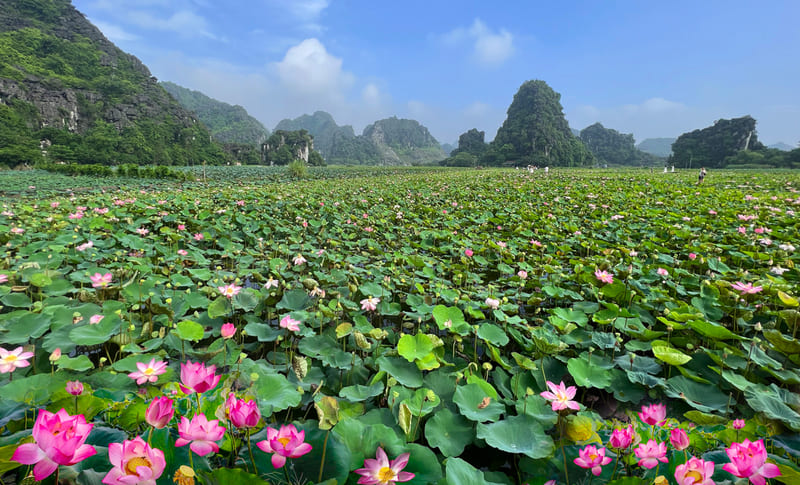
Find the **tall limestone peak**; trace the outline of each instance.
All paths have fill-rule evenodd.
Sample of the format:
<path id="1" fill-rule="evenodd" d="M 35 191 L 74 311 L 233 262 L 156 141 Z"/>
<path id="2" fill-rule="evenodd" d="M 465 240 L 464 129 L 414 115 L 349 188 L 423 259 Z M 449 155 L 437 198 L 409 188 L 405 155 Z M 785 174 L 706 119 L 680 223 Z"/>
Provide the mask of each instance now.
<path id="1" fill-rule="evenodd" d="M 527 163 L 556 166 L 580 166 L 590 164 L 593 160 L 592 155 L 579 139 L 574 136 L 564 116 L 559 94 L 552 89 L 544 80 L 533 80 L 522 83 L 507 111 L 507 118 L 499 129 L 492 145 L 493 151 L 500 153 L 506 162 Z"/>

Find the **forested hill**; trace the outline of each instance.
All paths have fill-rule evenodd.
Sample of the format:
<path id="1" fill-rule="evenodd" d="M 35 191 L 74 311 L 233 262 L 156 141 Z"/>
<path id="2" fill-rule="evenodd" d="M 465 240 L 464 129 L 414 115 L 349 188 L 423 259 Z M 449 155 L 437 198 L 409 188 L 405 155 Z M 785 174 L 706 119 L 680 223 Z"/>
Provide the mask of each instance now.
<path id="1" fill-rule="evenodd" d="M 120 50 L 66 0 L 0 0 L 0 164 L 11 167 L 45 160 L 50 162 L 167 164 L 212 163 L 225 158 L 221 148 L 212 140 L 203 124 L 169 95 L 138 59 Z"/>
<path id="2" fill-rule="evenodd" d="M 339 126 L 331 115 L 324 111 L 317 111 L 311 115 L 305 114 L 292 120 L 288 119 L 281 120 L 275 128 L 276 131 L 280 130 L 289 131 L 305 130 L 313 136 L 314 142 L 314 149 L 327 159 L 331 153 L 332 154 L 337 140 L 344 139 L 351 139 L 356 137 L 352 126 L 347 125 Z"/>
<path id="3" fill-rule="evenodd" d="M 366 127 L 361 135 L 356 135 L 350 125 L 339 126 L 328 112 L 318 111 L 311 115 L 304 115 L 292 120 L 283 120 L 276 126 L 275 130 L 307 130 L 314 138 L 314 149 L 319 151 L 328 164 L 373 165 L 419 165 L 437 162 L 445 158 L 446 154 L 436 139 L 429 133 L 428 129 L 415 120 L 401 119 L 394 117 L 380 120 Z"/>
<path id="4" fill-rule="evenodd" d="M 269 136 L 269 132 L 263 124 L 248 114 L 242 106 L 228 104 L 212 98 L 198 91 L 191 90 L 170 82 L 161 82 L 162 86 L 185 108 L 195 113 L 204 124 L 208 127 L 215 139 L 224 143 L 259 145 L 265 142 Z"/>
<path id="5" fill-rule="evenodd" d="M 580 133 L 579 138 L 589 149 L 594 155 L 600 165 L 654 166 L 663 164 L 664 159 L 654 155 L 641 151 L 635 147 L 633 135 L 620 133 L 614 129 L 606 128 L 599 121 L 583 129 Z"/>

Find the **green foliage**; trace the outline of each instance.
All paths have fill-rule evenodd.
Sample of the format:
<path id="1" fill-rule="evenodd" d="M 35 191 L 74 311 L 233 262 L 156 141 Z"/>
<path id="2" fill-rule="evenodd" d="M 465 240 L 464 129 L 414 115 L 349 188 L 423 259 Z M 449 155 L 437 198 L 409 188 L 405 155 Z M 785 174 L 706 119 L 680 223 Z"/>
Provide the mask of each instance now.
<path id="1" fill-rule="evenodd" d="M 44 149 L 44 160 L 51 162 L 118 164 L 122 163 L 184 165 L 210 160 L 218 163 L 228 159 L 217 145 L 209 139 L 208 131 L 168 96 L 138 59 L 123 52 L 107 41 L 69 2 L 62 0 L 26 0 L 17 2 L 4 2 L 0 18 L 0 76 L 15 94 L 3 100 L 0 129 L 0 163 L 11 167 L 39 162 Z"/>
<path id="2" fill-rule="evenodd" d="M 248 114 L 244 108 L 237 105 L 233 106 L 209 97 L 198 91 L 193 91 L 170 82 L 160 82 L 161 86 L 185 108 L 196 113 L 198 117 L 208 128 L 214 138 L 225 144 L 248 145 L 259 145 L 265 142 L 269 135 L 269 131 L 257 120 Z"/>
<path id="3" fill-rule="evenodd" d="M 288 164 L 288 170 L 290 174 L 294 178 L 305 178 L 307 175 L 307 168 L 305 164 L 302 160 L 295 160 Z"/>
<path id="4" fill-rule="evenodd" d="M 612 129 L 608 129 L 598 122 L 581 130 L 579 138 L 596 157 L 599 164 L 608 165 L 649 165 L 660 164 L 660 160 L 656 157 L 638 150 L 634 145 L 634 139 L 632 134 L 622 134 Z"/>
<path id="5" fill-rule="evenodd" d="M 593 162 L 593 155 L 572 133 L 564 116 L 559 95 L 542 80 L 526 81 L 520 87 L 507 111 L 507 117 L 490 146 L 490 150 L 481 160 L 487 165 L 497 165 L 501 163 L 549 165 L 550 166 L 587 166 Z"/>
<path id="6" fill-rule="evenodd" d="M 288 165 L 296 160 L 304 161 L 307 156 L 309 165 L 323 165 L 322 157 L 313 150 L 313 137 L 305 130 L 292 131 L 276 130 L 269 138 L 263 146 L 262 150 L 264 162 L 273 165 Z"/>
<path id="7" fill-rule="evenodd" d="M 758 141 L 756 131 L 756 120 L 750 116 L 745 116 L 740 118 L 730 119 L 722 119 L 715 121 L 713 125 L 709 127 L 682 134 L 672 145 L 673 155 L 668 159 L 668 163 L 681 168 L 723 168 L 726 164 L 726 159 L 733 157 L 741 150 L 760 150 L 765 147 Z"/>

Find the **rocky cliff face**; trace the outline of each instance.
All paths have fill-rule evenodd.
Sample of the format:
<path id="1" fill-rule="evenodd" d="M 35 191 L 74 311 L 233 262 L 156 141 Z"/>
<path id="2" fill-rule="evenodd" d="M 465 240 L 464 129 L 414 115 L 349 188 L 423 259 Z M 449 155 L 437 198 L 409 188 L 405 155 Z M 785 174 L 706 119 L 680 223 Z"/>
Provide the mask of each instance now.
<path id="1" fill-rule="evenodd" d="M 0 0 L 0 102 L 6 106 L 25 107 L 24 118 L 34 137 L 44 127 L 67 131 L 72 134 L 85 135 L 99 122 L 110 124 L 119 132 L 131 128 L 145 132 L 145 141 L 151 127 L 141 128 L 142 123 L 156 124 L 170 133 L 169 139 L 193 138 L 207 138 L 207 132 L 194 115 L 183 108 L 162 88 L 141 61 L 119 49 L 66 0 Z M 197 147 L 183 147 L 193 154 Z M 141 163 L 153 163 L 144 159 Z"/>

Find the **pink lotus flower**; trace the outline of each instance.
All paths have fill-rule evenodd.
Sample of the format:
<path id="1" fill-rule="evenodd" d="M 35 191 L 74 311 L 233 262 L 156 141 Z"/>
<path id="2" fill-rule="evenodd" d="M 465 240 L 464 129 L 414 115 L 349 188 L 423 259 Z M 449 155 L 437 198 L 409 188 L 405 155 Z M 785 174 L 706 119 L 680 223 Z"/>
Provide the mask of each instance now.
<path id="1" fill-rule="evenodd" d="M 180 447 L 190 443 L 190 449 L 198 455 L 203 456 L 219 451 L 219 447 L 216 442 L 223 438 L 226 429 L 218 425 L 219 420 L 208 421 L 205 415 L 201 413 L 196 415 L 190 420 L 184 416 L 182 417 L 178 427 L 179 437 L 176 441 L 175 446 Z"/>
<path id="2" fill-rule="evenodd" d="M 663 268 L 658 268 L 657 273 L 659 275 L 663 277 L 665 277 L 669 275 L 669 271 Z"/>
<path id="3" fill-rule="evenodd" d="M 545 391 L 540 393 L 540 396 L 552 402 L 551 405 L 553 411 L 558 411 L 564 409 L 580 410 L 580 405 L 576 401 L 572 401 L 576 394 L 576 387 L 572 386 L 566 387 L 562 380 L 558 386 L 549 380 L 546 383 L 550 391 Z"/>
<path id="4" fill-rule="evenodd" d="M 110 443 L 108 449 L 109 462 L 114 466 L 103 479 L 102 483 L 109 485 L 155 485 L 158 478 L 163 474 L 166 464 L 164 453 L 156 448 L 151 448 L 141 437 L 137 437 L 132 440 L 127 440 L 122 443 Z"/>
<path id="5" fill-rule="evenodd" d="M 764 288 L 760 286 L 753 286 L 753 284 L 748 282 L 749 283 L 735 282 L 731 287 L 736 290 L 740 292 L 741 295 L 750 294 L 755 294 L 761 292 Z"/>
<path id="6" fill-rule="evenodd" d="M 312 450 L 312 446 L 304 441 L 304 430 L 298 432 L 294 425 L 282 425 L 278 431 L 271 427 L 267 428 L 267 439 L 257 443 L 258 448 L 267 453 L 273 453 L 271 460 L 274 467 L 279 468 L 283 467 L 286 462 L 286 458 L 296 458 L 304 455 L 308 453 Z"/>
<path id="7" fill-rule="evenodd" d="M 178 224 L 177 229 L 180 231 L 182 231 L 186 229 L 186 228 L 185 224 Z"/>
<path id="8" fill-rule="evenodd" d="M 380 298 L 372 297 L 371 296 L 367 298 L 360 301 L 361 306 L 362 310 L 369 311 L 376 311 L 377 305 L 381 302 Z"/>
<path id="9" fill-rule="evenodd" d="M 141 385 L 147 382 L 154 383 L 158 380 L 158 376 L 166 372 L 167 363 L 162 361 L 156 361 L 154 357 L 148 364 L 137 362 L 136 364 L 138 371 L 133 372 L 128 375 L 130 378 L 136 380 L 137 385 Z"/>
<path id="10" fill-rule="evenodd" d="M 299 325 L 300 321 L 294 319 L 288 314 L 281 319 L 279 323 L 280 327 L 288 329 L 290 331 L 296 332 L 300 330 Z"/>
<path id="11" fill-rule="evenodd" d="M 745 426 L 745 420 L 740 419 L 737 419 L 733 420 L 732 425 L 733 429 L 738 430 L 743 429 Z"/>
<path id="12" fill-rule="evenodd" d="M 6 283 L 8 280 L 8 276 L 5 274 L 0 274 L 0 283 Z"/>
<path id="13" fill-rule="evenodd" d="M 279 282 L 270 276 L 266 283 L 265 282 L 264 287 L 265 289 L 276 288 L 279 286 Z"/>
<path id="14" fill-rule="evenodd" d="M 685 430 L 678 428 L 670 430 L 670 442 L 676 450 L 681 451 L 685 450 L 690 444 L 688 435 Z"/>
<path id="15" fill-rule="evenodd" d="M 193 239 L 196 241 L 201 241 L 204 239 L 204 235 L 201 233 L 196 233 L 193 235 Z"/>
<path id="16" fill-rule="evenodd" d="M 626 449 L 630 446 L 633 441 L 634 434 L 632 425 L 627 426 L 629 427 L 623 428 L 617 428 L 612 431 L 612 435 L 609 441 L 609 446 L 615 449 L 619 450 Z"/>
<path id="17" fill-rule="evenodd" d="M 634 450 L 634 454 L 639 458 L 638 465 L 648 469 L 650 469 L 658 465 L 658 462 L 666 463 L 669 461 L 666 457 L 666 443 L 664 442 L 658 443 L 651 439 L 645 444 L 641 444 Z"/>
<path id="18" fill-rule="evenodd" d="M 518 277 L 523 280 L 527 279 L 528 275 L 528 273 L 524 270 L 519 270 L 517 274 Z"/>
<path id="19" fill-rule="evenodd" d="M 301 254 L 297 254 L 293 259 L 293 264 L 296 266 L 301 265 L 307 262 L 307 261 Z"/>
<path id="20" fill-rule="evenodd" d="M 84 386 L 81 382 L 76 380 L 77 381 L 67 381 L 65 388 L 68 393 L 74 396 L 78 396 L 82 394 L 84 390 Z"/>
<path id="21" fill-rule="evenodd" d="M 188 255 L 188 251 L 187 251 L 183 249 L 179 249 L 178 251 L 177 249 L 177 254 L 181 256 L 185 256 Z"/>
<path id="22" fill-rule="evenodd" d="M 94 288 L 104 288 L 108 286 L 112 281 L 114 276 L 110 273 L 101 274 L 96 272 L 93 276 L 90 276 L 90 279 Z"/>
<path id="23" fill-rule="evenodd" d="M 610 284 L 613 283 L 613 274 L 609 273 L 605 270 L 601 271 L 600 270 L 596 270 L 594 274 L 599 281 Z"/>
<path id="24" fill-rule="evenodd" d="M 2 347 L 0 347 L 0 374 L 8 373 L 12 372 L 18 368 L 27 367 L 31 364 L 27 361 L 35 355 L 31 352 L 23 352 L 23 347 L 19 346 L 13 350 L 9 351 Z"/>
<path id="25" fill-rule="evenodd" d="M 234 324 L 230 323 L 226 323 L 222 325 L 221 330 L 221 335 L 223 339 L 229 339 L 234 336 L 236 332 L 236 328 Z"/>
<path id="26" fill-rule="evenodd" d="M 85 250 L 93 247 L 93 243 L 92 241 L 88 241 L 88 242 L 76 246 L 76 250 L 80 252 L 86 251 Z"/>
<path id="27" fill-rule="evenodd" d="M 487 297 L 485 300 L 485 304 L 491 309 L 495 310 L 499 308 L 500 302 L 498 299 Z"/>
<path id="28" fill-rule="evenodd" d="M 232 424 L 238 428 L 253 428 L 257 426 L 262 416 L 255 400 L 251 400 L 237 399 L 234 393 L 230 393 L 225 405 L 227 414 Z"/>
<path id="29" fill-rule="evenodd" d="M 143 236 L 149 234 L 149 230 L 145 228 L 139 228 L 135 231 L 139 234 Z"/>
<path id="30" fill-rule="evenodd" d="M 376 459 L 365 459 L 363 468 L 354 471 L 361 476 L 356 484 L 369 485 L 393 485 L 398 482 L 407 482 L 414 478 L 415 474 L 408 472 L 402 472 L 403 468 L 407 465 L 410 455 L 409 453 L 403 453 L 393 460 L 389 461 L 387 455 L 381 447 L 378 447 L 376 453 Z"/>
<path id="31" fill-rule="evenodd" d="M 666 415 L 666 406 L 663 404 L 652 404 L 647 406 L 642 406 L 642 411 L 638 415 L 645 424 L 662 426 L 665 421 Z"/>
<path id="32" fill-rule="evenodd" d="M 465 256 L 472 258 L 470 257 L 472 257 L 474 253 L 473 250 L 468 248 L 464 252 Z"/>
<path id="33" fill-rule="evenodd" d="M 542 243 L 540 241 L 536 240 L 530 240 L 530 243 L 535 246 L 540 247 L 542 247 Z"/>
<path id="34" fill-rule="evenodd" d="M 689 257 L 690 260 L 695 260 L 697 257 L 698 256 L 694 253 L 689 253 L 688 257 Z"/>
<path id="35" fill-rule="evenodd" d="M 725 450 L 732 463 L 723 464 L 723 469 L 740 478 L 748 478 L 753 485 L 764 485 L 766 482 L 765 478 L 780 477 L 781 473 L 777 465 L 770 463 L 766 463 L 767 453 L 762 440 L 751 442 L 746 438 L 742 443 L 732 443 L 730 447 Z"/>
<path id="36" fill-rule="evenodd" d="M 692 456 L 686 463 L 677 466 L 674 474 L 675 478 L 679 485 L 715 485 L 715 482 L 711 478 L 714 473 L 715 466 L 713 461 L 707 461 Z"/>
<path id="37" fill-rule="evenodd" d="M 90 317 L 89 323 L 93 325 L 98 324 L 104 319 L 104 315 L 96 314 Z"/>
<path id="38" fill-rule="evenodd" d="M 594 445 L 588 445 L 579 451 L 579 457 L 574 459 L 574 463 L 583 468 L 589 468 L 594 476 L 599 476 L 602 471 L 602 466 L 606 465 L 612 461 L 612 457 L 605 457 L 606 448 L 597 449 Z"/>
<path id="39" fill-rule="evenodd" d="M 62 352 L 60 348 L 56 348 L 51 354 L 49 357 L 49 361 L 53 364 L 58 361 L 61 357 L 62 356 Z"/>
<path id="40" fill-rule="evenodd" d="M 184 393 L 189 394 L 193 392 L 202 393 L 215 387 L 219 382 L 220 376 L 215 374 L 216 368 L 214 364 L 207 367 L 201 362 L 194 363 L 188 361 L 181 364 L 181 383 L 180 388 Z"/>
<path id="41" fill-rule="evenodd" d="M 745 234 L 747 231 L 746 227 L 744 227 L 740 226 L 739 228 L 738 226 L 738 232 L 742 234 Z"/>
<path id="42" fill-rule="evenodd" d="M 14 452 L 12 460 L 27 465 L 34 465 L 33 472 L 35 480 L 40 481 L 49 476 L 56 471 L 59 465 L 71 466 L 91 456 L 95 455 L 97 451 L 93 446 L 84 444 L 93 426 L 92 424 L 87 424 L 84 415 L 70 416 L 63 408 L 54 414 L 43 409 L 40 410 L 33 428 L 32 433 L 35 442 L 22 444 Z"/>
<path id="43" fill-rule="evenodd" d="M 157 429 L 161 429 L 165 427 L 173 417 L 174 413 L 173 400 L 165 396 L 161 396 L 153 400 L 148 407 L 145 413 L 145 419 L 148 424 Z"/>
<path id="44" fill-rule="evenodd" d="M 243 288 L 232 283 L 231 284 L 217 287 L 219 292 L 224 296 L 229 299 L 235 297 L 241 290 Z"/>

